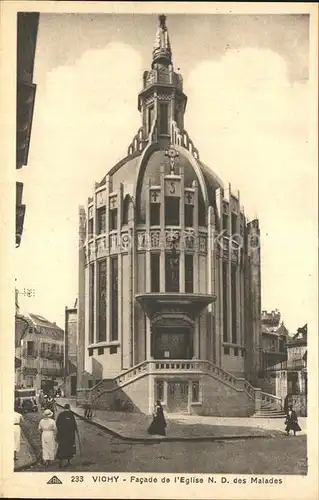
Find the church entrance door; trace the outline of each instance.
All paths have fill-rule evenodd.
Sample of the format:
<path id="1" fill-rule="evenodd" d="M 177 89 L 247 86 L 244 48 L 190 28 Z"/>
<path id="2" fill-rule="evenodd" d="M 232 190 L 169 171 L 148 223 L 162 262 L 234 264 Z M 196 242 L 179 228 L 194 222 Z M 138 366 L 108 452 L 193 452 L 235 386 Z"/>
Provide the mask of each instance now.
<path id="1" fill-rule="evenodd" d="M 158 327 L 152 328 L 153 346 L 153 355 L 154 359 L 174 359 L 178 360 L 183 359 L 192 359 L 192 339 L 191 330 L 186 327 L 173 327 Z"/>
<path id="2" fill-rule="evenodd" d="M 188 381 L 176 381 L 170 380 L 167 384 L 167 411 L 171 413 L 188 413 L 188 396 L 189 386 Z"/>

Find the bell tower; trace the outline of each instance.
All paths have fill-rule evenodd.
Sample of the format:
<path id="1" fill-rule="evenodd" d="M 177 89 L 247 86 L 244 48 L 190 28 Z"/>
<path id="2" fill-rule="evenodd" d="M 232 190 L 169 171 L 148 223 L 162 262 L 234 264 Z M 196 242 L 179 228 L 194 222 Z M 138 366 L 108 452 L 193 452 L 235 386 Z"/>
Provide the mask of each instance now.
<path id="1" fill-rule="evenodd" d="M 170 144 L 174 144 L 174 134 L 183 132 L 184 128 L 184 115 L 186 107 L 187 98 L 183 91 L 183 81 L 182 76 L 174 71 L 172 59 L 172 53 L 165 15 L 160 15 L 155 41 L 152 54 L 152 63 L 150 71 L 145 71 L 143 75 L 143 89 L 138 96 L 138 108 L 142 115 L 142 122 L 143 138 L 150 143 L 159 143 L 161 148 L 168 148 Z"/>

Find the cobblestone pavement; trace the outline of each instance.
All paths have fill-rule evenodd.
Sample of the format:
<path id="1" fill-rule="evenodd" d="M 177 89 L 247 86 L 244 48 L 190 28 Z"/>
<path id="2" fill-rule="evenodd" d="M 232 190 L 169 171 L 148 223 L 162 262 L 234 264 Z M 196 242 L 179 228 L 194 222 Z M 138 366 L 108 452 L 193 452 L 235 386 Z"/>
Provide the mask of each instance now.
<path id="1" fill-rule="evenodd" d="M 167 442 L 139 444 L 121 440 L 78 418 L 78 425 L 81 438 L 82 455 L 78 452 L 67 471 L 98 472 L 146 472 L 179 473 L 222 473 L 245 474 L 305 474 L 307 470 L 306 436 L 288 437 L 283 435 L 275 438 L 257 439 L 235 441 L 197 442 Z M 26 417 L 35 428 L 40 415 L 30 414 Z M 43 465 L 39 464 L 29 470 L 33 471 L 44 471 Z M 49 466 L 51 471 L 58 471 L 58 463 Z"/>
<path id="2" fill-rule="evenodd" d="M 23 431 L 21 431 L 20 448 L 19 452 L 17 452 L 17 459 L 14 463 L 14 468 L 17 469 L 28 466 L 29 465 L 34 461 L 35 461 L 35 456 L 25 436 Z"/>

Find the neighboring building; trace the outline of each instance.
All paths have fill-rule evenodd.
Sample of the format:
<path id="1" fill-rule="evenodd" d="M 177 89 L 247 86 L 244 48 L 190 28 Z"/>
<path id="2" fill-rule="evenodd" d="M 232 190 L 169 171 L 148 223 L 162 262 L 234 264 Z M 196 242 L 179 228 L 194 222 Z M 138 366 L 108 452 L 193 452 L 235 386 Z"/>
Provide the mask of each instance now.
<path id="1" fill-rule="evenodd" d="M 15 386 L 22 386 L 22 375 L 21 368 L 22 364 L 21 347 L 21 341 L 23 337 L 26 333 L 29 328 L 29 323 L 25 317 L 17 312 L 15 316 Z M 19 308 L 17 300 L 17 292 L 16 295 L 16 311 Z"/>
<path id="2" fill-rule="evenodd" d="M 64 373 L 63 371 L 64 349 L 64 333 L 62 329 L 41 316 L 33 314 L 29 314 L 28 316 L 16 315 L 15 323 L 16 329 L 16 355 L 21 361 L 21 365 L 16 371 L 16 385 L 22 387 L 33 387 L 37 389 L 56 388 L 62 385 Z"/>
<path id="3" fill-rule="evenodd" d="M 16 132 L 16 169 L 19 169 L 27 165 L 30 141 L 34 104 L 35 100 L 36 86 L 33 82 L 33 75 L 37 36 L 39 20 L 39 13 L 31 12 L 19 12 L 17 15 L 17 109 Z M 22 201 L 23 187 L 23 183 L 17 181 L 16 186 L 16 246 L 19 247 L 21 240 L 23 228 L 25 212 L 26 208 Z"/>
<path id="4" fill-rule="evenodd" d="M 203 414 L 244 415 L 253 413 L 251 397 L 253 389 L 246 381 L 257 383 L 260 366 L 260 273 L 259 220 L 248 221 L 240 203 L 239 193 L 233 193 L 199 157 L 199 153 L 184 128 L 184 117 L 187 99 L 184 93 L 182 76 L 174 71 L 170 43 L 164 16 L 160 16 L 151 69 L 143 73 L 143 88 L 137 97 L 142 124 L 128 149 L 127 156 L 113 167 L 95 187 L 93 197 L 89 198 L 86 211 L 80 209 L 79 288 L 79 365 L 78 398 L 90 397 L 96 405 L 110 407 L 122 404 L 148 413 L 152 411 L 154 402 L 159 397 L 169 411 L 183 411 Z M 98 381 L 102 382 L 88 392 Z"/>
<path id="5" fill-rule="evenodd" d="M 287 396 L 288 402 L 293 405 L 296 411 L 303 416 L 307 415 L 307 325 L 298 329 L 297 333 L 292 337 L 288 337 L 285 345 L 287 353 L 286 359 L 268 368 L 265 374 L 264 382 L 269 383 L 271 387 L 265 387 L 265 383 L 261 386 L 265 391 L 280 397 L 283 405 Z"/>
<path id="6" fill-rule="evenodd" d="M 259 385 L 265 392 L 276 395 L 276 375 L 273 368 L 279 363 L 282 363 L 287 360 L 287 342 L 289 333 L 283 322 L 281 322 L 281 314 L 277 309 L 273 311 L 262 311 L 261 320 L 261 339 L 260 360 Z"/>
<path id="7" fill-rule="evenodd" d="M 287 350 L 286 346 L 289 333 L 283 322 L 281 320 L 281 315 L 279 311 L 275 310 L 270 312 L 262 311 L 261 324 L 261 371 L 265 371 L 272 366 L 287 359 Z"/>
<path id="8" fill-rule="evenodd" d="M 65 326 L 64 349 L 64 353 L 65 381 L 64 390 L 65 396 L 76 396 L 77 380 L 77 344 L 78 346 L 77 337 L 77 303 L 76 301 L 73 308 L 65 307 Z"/>

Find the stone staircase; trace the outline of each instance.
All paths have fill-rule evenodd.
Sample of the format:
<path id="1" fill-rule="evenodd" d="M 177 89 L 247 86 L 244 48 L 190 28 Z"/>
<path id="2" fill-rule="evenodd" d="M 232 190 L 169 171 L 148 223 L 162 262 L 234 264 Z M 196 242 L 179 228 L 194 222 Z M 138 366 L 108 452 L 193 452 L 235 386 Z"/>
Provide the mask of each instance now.
<path id="1" fill-rule="evenodd" d="M 282 404 L 281 398 L 271 394 L 261 392 L 261 402 L 260 409 L 254 413 L 253 418 L 279 418 L 284 419 L 286 415 L 283 409 Z"/>
<path id="2" fill-rule="evenodd" d="M 137 404 L 139 391 L 143 391 L 142 403 L 144 404 L 145 400 L 145 391 L 148 392 L 148 384 L 146 389 L 141 389 L 141 381 L 157 375 L 166 377 L 171 375 L 178 378 L 182 377 L 190 380 L 194 377 L 202 376 L 220 383 L 226 390 L 231 389 L 234 393 L 243 394 L 243 404 L 249 407 L 247 416 L 260 409 L 261 403 L 261 389 L 253 387 L 248 381 L 243 378 L 239 378 L 225 371 L 208 360 L 147 360 L 140 363 L 121 373 L 113 379 L 103 379 L 93 387 L 89 389 L 77 389 L 77 404 L 82 405 L 88 403 L 97 408 L 101 404 L 106 407 L 113 407 L 117 406 L 119 398 L 125 402 L 126 398 L 138 408 L 141 408 L 141 404 Z M 147 411 L 149 410 L 147 401 Z"/>

